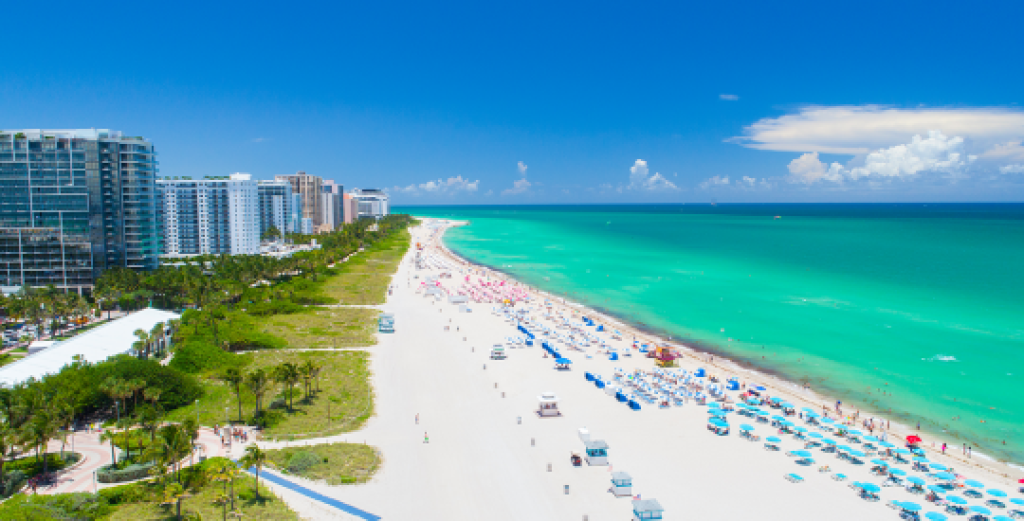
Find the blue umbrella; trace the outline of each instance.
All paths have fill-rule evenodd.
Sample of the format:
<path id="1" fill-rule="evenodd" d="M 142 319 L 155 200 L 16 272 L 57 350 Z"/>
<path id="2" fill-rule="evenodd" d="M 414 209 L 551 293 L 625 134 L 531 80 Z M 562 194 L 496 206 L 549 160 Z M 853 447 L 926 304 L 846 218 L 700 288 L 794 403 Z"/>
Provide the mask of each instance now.
<path id="1" fill-rule="evenodd" d="M 712 402 L 708 404 L 709 409 L 710 408 L 719 408 L 721 407 L 719 403 L 715 402 Z"/>
<path id="2" fill-rule="evenodd" d="M 802 432 L 800 433 L 806 432 L 809 430 L 803 427 L 797 427 L 794 429 L 798 432 Z"/>
<path id="3" fill-rule="evenodd" d="M 770 418 L 777 421 L 783 421 L 786 419 L 778 415 L 774 415 Z"/>
<path id="4" fill-rule="evenodd" d="M 970 510 L 978 513 L 984 515 L 989 515 L 991 514 L 991 510 L 985 507 L 976 505 L 970 507 Z"/>
<path id="5" fill-rule="evenodd" d="M 1024 499 L 1014 498 L 1009 501 L 1012 503 L 1018 505 L 1024 506 Z"/>
<path id="6" fill-rule="evenodd" d="M 567 365 L 568 364 L 572 364 L 572 361 L 568 359 L 564 358 L 557 358 L 556 361 L 557 364 Z"/>
<path id="7" fill-rule="evenodd" d="M 1000 490 L 996 489 L 988 489 L 987 493 L 995 497 L 1003 498 L 1008 497 L 1006 493 Z"/>
<path id="8" fill-rule="evenodd" d="M 820 417 L 820 415 L 816 413 L 812 412 L 808 412 L 803 415 L 806 417 L 812 418 L 816 418 Z"/>
<path id="9" fill-rule="evenodd" d="M 949 502 L 958 505 L 965 505 L 969 502 L 959 496 L 949 495 L 945 498 Z"/>
<path id="10" fill-rule="evenodd" d="M 807 458 L 811 456 L 810 452 L 803 450 L 798 450 L 796 451 L 792 451 L 792 454 L 799 457 L 803 458 Z"/>
<path id="11" fill-rule="evenodd" d="M 1000 515 L 992 518 L 995 521 L 1013 521 L 1013 519 L 1009 517 Z"/>
<path id="12" fill-rule="evenodd" d="M 935 470 L 940 470 L 944 471 L 948 468 L 947 466 L 935 463 L 929 463 L 930 467 Z"/>
<path id="13" fill-rule="evenodd" d="M 947 489 L 937 485 L 928 485 L 926 488 L 929 490 L 938 494 L 945 494 L 949 491 Z"/>
<path id="14" fill-rule="evenodd" d="M 925 482 L 925 481 L 921 478 L 915 476 L 907 477 L 907 481 L 916 485 L 924 486 Z"/>
<path id="15" fill-rule="evenodd" d="M 892 475 L 898 476 L 902 476 L 906 475 L 906 472 L 902 470 L 893 468 L 895 469 L 889 469 L 889 473 Z"/>
<path id="16" fill-rule="evenodd" d="M 893 451 L 896 452 L 898 454 L 909 454 L 910 452 L 909 450 L 900 448 Z"/>
<path id="17" fill-rule="evenodd" d="M 827 439 L 823 439 L 823 443 L 829 444 L 830 445 L 834 445 L 837 443 L 833 440 L 829 439 L 825 438 Z"/>
<path id="18" fill-rule="evenodd" d="M 851 430 L 847 432 L 851 435 L 860 436 L 862 435 L 862 432 L 858 430 Z"/>
<path id="19" fill-rule="evenodd" d="M 758 410 L 757 413 L 760 416 L 767 416 L 770 414 L 767 412 L 762 410 Z"/>
<path id="20" fill-rule="evenodd" d="M 710 415 L 715 416 L 725 416 L 726 414 L 727 413 L 723 410 L 719 409 L 711 409 L 708 411 Z"/>
<path id="21" fill-rule="evenodd" d="M 804 412 L 815 414 L 815 410 L 808 407 L 803 407 L 805 408 L 800 409 Z"/>
<path id="22" fill-rule="evenodd" d="M 940 513 L 934 512 L 929 512 L 924 516 L 931 521 L 947 521 L 948 517 Z"/>
<path id="23" fill-rule="evenodd" d="M 973 488 L 984 488 L 984 484 L 976 480 L 965 480 L 964 484 Z"/>
<path id="24" fill-rule="evenodd" d="M 880 446 L 888 448 L 892 448 L 896 446 L 892 444 L 884 441 L 883 441 L 879 443 Z"/>
<path id="25" fill-rule="evenodd" d="M 888 467 L 888 463 L 880 459 L 875 458 L 877 459 L 872 459 L 871 462 L 877 465 Z"/>
<path id="26" fill-rule="evenodd" d="M 766 438 L 766 442 L 778 443 L 782 441 L 777 437 L 772 436 Z"/>
<path id="27" fill-rule="evenodd" d="M 951 481 L 956 479 L 956 476 L 954 474 L 947 472 L 942 472 L 935 475 L 936 478 L 942 480 L 947 481 Z"/>
<path id="28" fill-rule="evenodd" d="M 865 436 L 864 439 L 866 441 L 874 443 L 879 441 L 878 438 L 877 438 L 873 436 Z"/>
<path id="29" fill-rule="evenodd" d="M 921 510 L 921 506 L 915 503 L 911 502 L 903 502 L 898 505 L 905 510 L 916 512 Z"/>
<path id="30" fill-rule="evenodd" d="M 713 425 L 721 427 L 728 427 L 728 424 L 725 422 L 716 418 L 713 418 L 708 421 Z"/>
<path id="31" fill-rule="evenodd" d="M 823 418 L 821 421 L 824 423 L 834 423 L 834 420 L 830 418 Z"/>
<path id="32" fill-rule="evenodd" d="M 870 492 L 876 493 L 880 491 L 880 487 L 874 484 L 870 483 L 861 483 L 860 485 L 863 490 Z"/>
<path id="33" fill-rule="evenodd" d="M 915 461 L 921 463 L 929 463 L 929 460 L 925 457 L 921 456 L 917 456 L 912 459 Z"/>
<path id="34" fill-rule="evenodd" d="M 849 454 L 855 457 L 860 458 L 865 457 L 865 453 L 860 451 L 855 450 L 851 450 L 850 449 Z"/>
<path id="35" fill-rule="evenodd" d="M 749 431 L 754 429 L 754 427 L 747 424 L 741 424 L 740 427 L 741 430 Z"/>
<path id="36" fill-rule="evenodd" d="M 819 433 L 816 432 L 812 432 L 808 434 L 809 437 L 813 438 L 817 438 L 819 439 L 824 437 Z"/>
<path id="37" fill-rule="evenodd" d="M 837 449 L 844 451 L 848 451 L 852 450 L 851 447 L 850 447 L 846 445 L 842 445 L 837 447 L 839 448 Z"/>

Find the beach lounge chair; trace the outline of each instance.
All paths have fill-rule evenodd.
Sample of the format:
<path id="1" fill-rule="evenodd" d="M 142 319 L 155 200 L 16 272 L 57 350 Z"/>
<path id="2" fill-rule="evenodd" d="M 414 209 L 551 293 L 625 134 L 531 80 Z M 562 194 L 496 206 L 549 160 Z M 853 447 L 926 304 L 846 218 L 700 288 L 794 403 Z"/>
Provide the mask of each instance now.
<path id="1" fill-rule="evenodd" d="M 804 481 L 803 478 L 798 475 L 792 473 L 785 475 L 785 479 L 793 483 L 800 483 Z"/>
<path id="2" fill-rule="evenodd" d="M 846 475 L 841 473 L 837 473 L 832 476 L 833 481 L 834 480 L 839 481 L 843 481 L 847 479 Z"/>

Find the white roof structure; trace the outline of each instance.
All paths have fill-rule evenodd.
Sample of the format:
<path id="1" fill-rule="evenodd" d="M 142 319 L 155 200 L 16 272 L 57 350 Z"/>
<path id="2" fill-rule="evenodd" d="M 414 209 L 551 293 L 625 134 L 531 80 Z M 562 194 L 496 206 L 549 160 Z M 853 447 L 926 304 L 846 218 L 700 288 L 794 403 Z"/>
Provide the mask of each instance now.
<path id="1" fill-rule="evenodd" d="M 82 333 L 22 359 L 0 368 L 0 386 L 11 386 L 31 378 L 40 379 L 43 375 L 58 373 L 63 366 L 72 364 L 74 355 L 82 355 L 84 361 L 91 363 L 101 362 L 115 355 L 128 353 L 137 339 L 133 332 L 139 328 L 148 332 L 158 323 L 180 318 L 178 313 L 149 308 L 131 314 Z"/>

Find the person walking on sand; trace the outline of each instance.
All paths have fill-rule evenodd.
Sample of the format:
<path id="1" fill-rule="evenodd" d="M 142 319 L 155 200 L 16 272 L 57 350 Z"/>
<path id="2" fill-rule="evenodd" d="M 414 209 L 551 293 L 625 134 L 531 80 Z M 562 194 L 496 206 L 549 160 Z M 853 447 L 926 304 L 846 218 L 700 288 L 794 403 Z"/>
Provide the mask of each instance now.
<path id="1" fill-rule="evenodd" d="M 429 443 L 429 437 L 426 431 L 424 434 L 424 443 L 427 444 Z"/>
<path id="2" fill-rule="evenodd" d="M 942 445 L 942 453 L 943 455 L 946 453 L 947 445 L 945 441 Z"/>
<path id="3" fill-rule="evenodd" d="M 415 416 L 415 422 L 418 426 L 419 420 L 419 416 L 418 412 Z"/>

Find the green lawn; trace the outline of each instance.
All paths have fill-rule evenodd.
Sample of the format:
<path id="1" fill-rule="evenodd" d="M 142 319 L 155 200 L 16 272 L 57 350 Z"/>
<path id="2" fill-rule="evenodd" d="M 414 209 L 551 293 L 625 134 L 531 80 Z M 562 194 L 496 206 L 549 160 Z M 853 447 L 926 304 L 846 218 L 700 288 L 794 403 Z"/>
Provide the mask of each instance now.
<path id="1" fill-rule="evenodd" d="M 387 288 L 397 267 L 410 245 L 410 235 L 407 229 L 402 231 L 354 256 L 347 262 L 335 265 L 340 274 L 329 278 L 323 288 L 324 293 L 335 299 L 341 304 L 354 304 L 359 305 L 384 304 Z"/>
<path id="2" fill-rule="evenodd" d="M 329 485 L 340 485 L 367 481 L 378 469 L 381 461 L 377 450 L 369 445 L 346 443 L 333 443 L 299 447 L 292 447 L 267 451 L 271 463 L 279 470 L 313 480 L 326 480 Z"/>
<path id="3" fill-rule="evenodd" d="M 376 322 L 379 312 L 373 309 L 353 308 L 310 308 L 301 312 L 267 317 L 262 324 L 262 331 L 287 341 L 288 348 L 315 348 L 369 346 L 375 344 Z"/>
<path id="4" fill-rule="evenodd" d="M 271 393 L 264 397 L 264 413 L 272 422 L 264 431 L 265 438 L 301 439 L 357 430 L 373 413 L 373 401 L 369 380 L 369 355 L 362 351 L 339 351 L 297 352 L 263 351 L 238 356 L 245 357 L 243 374 L 262 368 L 269 371 L 275 366 L 285 362 L 301 364 L 310 359 L 323 366 L 320 381 L 320 392 L 312 395 L 308 400 L 303 397 L 301 384 L 295 387 L 294 410 L 289 410 L 286 398 L 288 389 L 276 383 Z M 228 416 L 235 422 L 238 418 L 238 402 L 233 390 L 215 378 L 202 379 L 205 393 L 198 403 L 199 422 L 204 425 L 225 424 Z M 255 397 L 243 386 L 242 401 L 242 415 L 245 420 L 251 420 L 255 411 Z M 197 413 L 196 404 L 176 409 L 167 416 L 170 421 L 180 421 Z M 331 419 L 327 418 L 329 408 Z"/>

